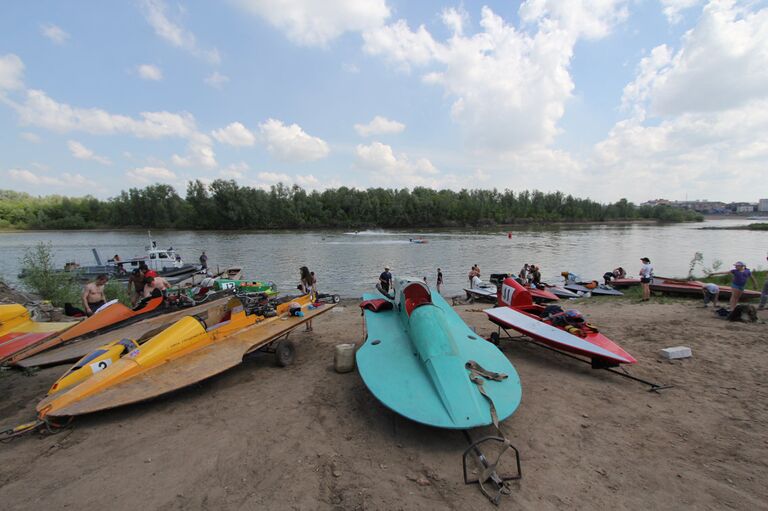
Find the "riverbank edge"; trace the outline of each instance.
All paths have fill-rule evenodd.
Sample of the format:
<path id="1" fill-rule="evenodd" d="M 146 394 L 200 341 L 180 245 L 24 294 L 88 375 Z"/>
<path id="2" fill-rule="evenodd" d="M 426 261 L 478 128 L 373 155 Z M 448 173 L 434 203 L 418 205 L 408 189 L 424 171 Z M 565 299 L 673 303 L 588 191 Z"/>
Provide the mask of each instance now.
<path id="1" fill-rule="evenodd" d="M 353 230 L 357 232 L 374 230 L 379 231 L 404 232 L 423 232 L 427 230 L 446 231 L 467 229 L 505 231 L 521 227 L 554 226 L 589 226 L 612 225 L 658 225 L 686 223 L 698 223 L 704 220 L 665 221 L 654 219 L 630 219 L 626 220 L 584 221 L 575 220 L 571 221 L 549 221 L 539 220 L 523 221 L 512 224 L 476 225 L 464 226 L 442 226 L 396 227 L 363 226 L 359 227 L 329 227 L 262 229 L 229 229 L 224 232 L 276 234 L 274 233 L 315 232 L 349 232 Z M 161 228 L 136 226 L 132 227 L 65 229 L 59 229 L 49 228 L 45 229 L 29 228 L 0 228 L 0 234 L 11 233 L 40 232 L 132 232 L 148 230 L 159 232 L 222 232 L 221 229 L 162 228 Z"/>

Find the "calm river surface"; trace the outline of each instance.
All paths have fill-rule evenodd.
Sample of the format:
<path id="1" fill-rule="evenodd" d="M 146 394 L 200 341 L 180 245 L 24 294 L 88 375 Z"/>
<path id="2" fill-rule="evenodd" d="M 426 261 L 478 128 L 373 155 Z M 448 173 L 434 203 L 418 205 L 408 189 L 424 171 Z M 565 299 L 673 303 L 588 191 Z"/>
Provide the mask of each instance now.
<path id="1" fill-rule="evenodd" d="M 353 232 L 331 231 L 271 233 L 257 232 L 234 232 L 152 231 L 160 247 L 174 246 L 188 262 L 196 262 L 202 249 L 208 253 L 210 267 L 241 265 L 246 278 L 261 278 L 275 281 L 281 290 L 296 289 L 299 266 L 306 265 L 316 272 L 320 291 L 338 293 L 346 297 L 355 297 L 373 288 L 384 265 L 390 265 L 394 274 L 428 278 L 430 285 L 434 284 L 437 267 L 443 268 L 447 294 L 459 293 L 465 284 L 467 271 L 475 263 L 479 264 L 485 280 L 491 272 L 518 271 L 524 262 L 540 264 L 545 281 L 556 281 L 561 271 L 568 270 L 587 279 L 598 279 L 606 271 L 622 265 L 632 277 L 637 275 L 641 257 L 646 256 L 652 260 L 658 275 L 682 276 L 687 274 L 689 263 L 696 251 L 703 252 L 707 267 L 716 259 L 722 260 L 724 271 L 736 260 L 743 260 L 752 268 L 765 267 L 768 248 L 768 232 L 701 230 L 703 226 L 728 226 L 751 223 L 746 220 L 715 220 L 702 223 L 663 225 L 647 224 L 554 226 L 514 229 L 509 239 L 506 230 L 458 231 L 369 231 Z M 52 243 L 58 265 L 71 260 L 94 265 L 91 248 L 96 248 L 104 259 L 119 254 L 123 259 L 141 254 L 147 242 L 147 231 L 37 231 L 0 233 L 0 277 L 9 282 L 16 282 L 23 253 L 38 242 Z M 427 244 L 411 244 L 408 238 L 424 238 Z"/>

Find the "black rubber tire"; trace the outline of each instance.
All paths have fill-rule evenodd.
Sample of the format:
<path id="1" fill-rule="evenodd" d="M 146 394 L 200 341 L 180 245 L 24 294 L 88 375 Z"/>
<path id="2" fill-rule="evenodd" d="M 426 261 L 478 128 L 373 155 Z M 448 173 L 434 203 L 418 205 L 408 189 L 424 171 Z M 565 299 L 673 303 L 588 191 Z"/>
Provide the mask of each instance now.
<path id="1" fill-rule="evenodd" d="M 500 341 L 500 336 L 498 332 L 492 332 L 489 339 L 491 343 L 497 346 L 499 345 Z"/>
<path id="2" fill-rule="evenodd" d="M 277 365 L 281 367 L 285 367 L 292 364 L 295 358 L 295 347 L 292 341 L 286 339 L 278 342 L 275 347 L 275 357 Z"/>

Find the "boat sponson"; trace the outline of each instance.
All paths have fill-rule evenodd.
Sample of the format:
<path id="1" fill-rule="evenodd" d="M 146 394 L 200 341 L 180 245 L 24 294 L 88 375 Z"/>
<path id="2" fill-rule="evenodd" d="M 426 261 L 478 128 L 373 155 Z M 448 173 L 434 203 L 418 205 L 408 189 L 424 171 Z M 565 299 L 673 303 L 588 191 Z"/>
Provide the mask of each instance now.
<path id="1" fill-rule="evenodd" d="M 330 304 L 311 310 L 305 310 L 305 317 L 294 316 L 264 323 L 258 323 L 235 334 L 201 348 L 187 355 L 150 368 L 125 381 L 114 385 L 96 394 L 87 396 L 82 399 L 50 412 L 45 416 L 54 417 L 75 416 L 114 408 L 147 400 L 180 389 L 221 373 L 241 363 L 245 355 L 256 350 L 278 338 L 306 322 L 332 309 L 336 304 Z M 56 399 L 70 392 L 77 391 L 79 386 L 76 386 L 45 399 L 36 406 L 39 413 Z M 93 376 L 105 375 L 106 370 Z"/>
<path id="2" fill-rule="evenodd" d="M 422 424 L 451 429 L 465 429 L 492 424 L 490 405 L 471 381 L 465 365 L 468 361 L 474 361 L 487 370 L 506 374 L 508 378 L 502 381 L 484 380 L 484 388 L 493 401 L 499 420 L 509 417 L 520 404 L 521 392 L 519 376 L 505 355 L 494 346 L 475 334 L 437 292 L 432 294 L 432 305 L 423 305 L 416 308 L 411 315 L 410 337 L 399 319 L 400 312 L 396 309 L 379 312 L 365 311 L 367 339 L 356 355 L 358 370 L 365 384 L 376 398 L 393 411 Z M 363 300 L 381 298 L 374 294 L 365 294 Z"/>

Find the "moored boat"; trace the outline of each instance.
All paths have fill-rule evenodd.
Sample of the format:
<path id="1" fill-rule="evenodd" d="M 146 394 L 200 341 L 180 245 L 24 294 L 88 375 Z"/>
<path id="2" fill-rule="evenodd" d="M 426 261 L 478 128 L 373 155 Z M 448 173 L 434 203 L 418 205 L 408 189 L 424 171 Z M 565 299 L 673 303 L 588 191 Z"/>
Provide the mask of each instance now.
<path id="1" fill-rule="evenodd" d="M 595 367 L 610 367 L 622 364 L 633 364 L 637 360 L 588 322 L 577 311 L 568 311 L 556 306 L 545 306 L 534 304 L 529 292 L 513 279 L 509 278 L 504 281 L 499 300 L 498 307 L 484 311 L 492 322 L 506 329 L 513 329 L 529 337 L 535 341 L 554 348 L 589 358 Z"/>
<path id="2" fill-rule="evenodd" d="M 428 286 L 419 280 L 394 278 L 394 295 L 364 294 L 362 306 L 364 311 L 366 340 L 356 353 L 358 371 L 366 386 L 381 403 L 397 413 L 422 424 L 449 429 L 465 429 L 494 424 L 494 412 L 500 422 L 510 416 L 520 404 L 521 390 L 519 377 L 509 360 L 494 346 L 483 341 L 461 319 L 439 294 L 431 292 Z"/>

